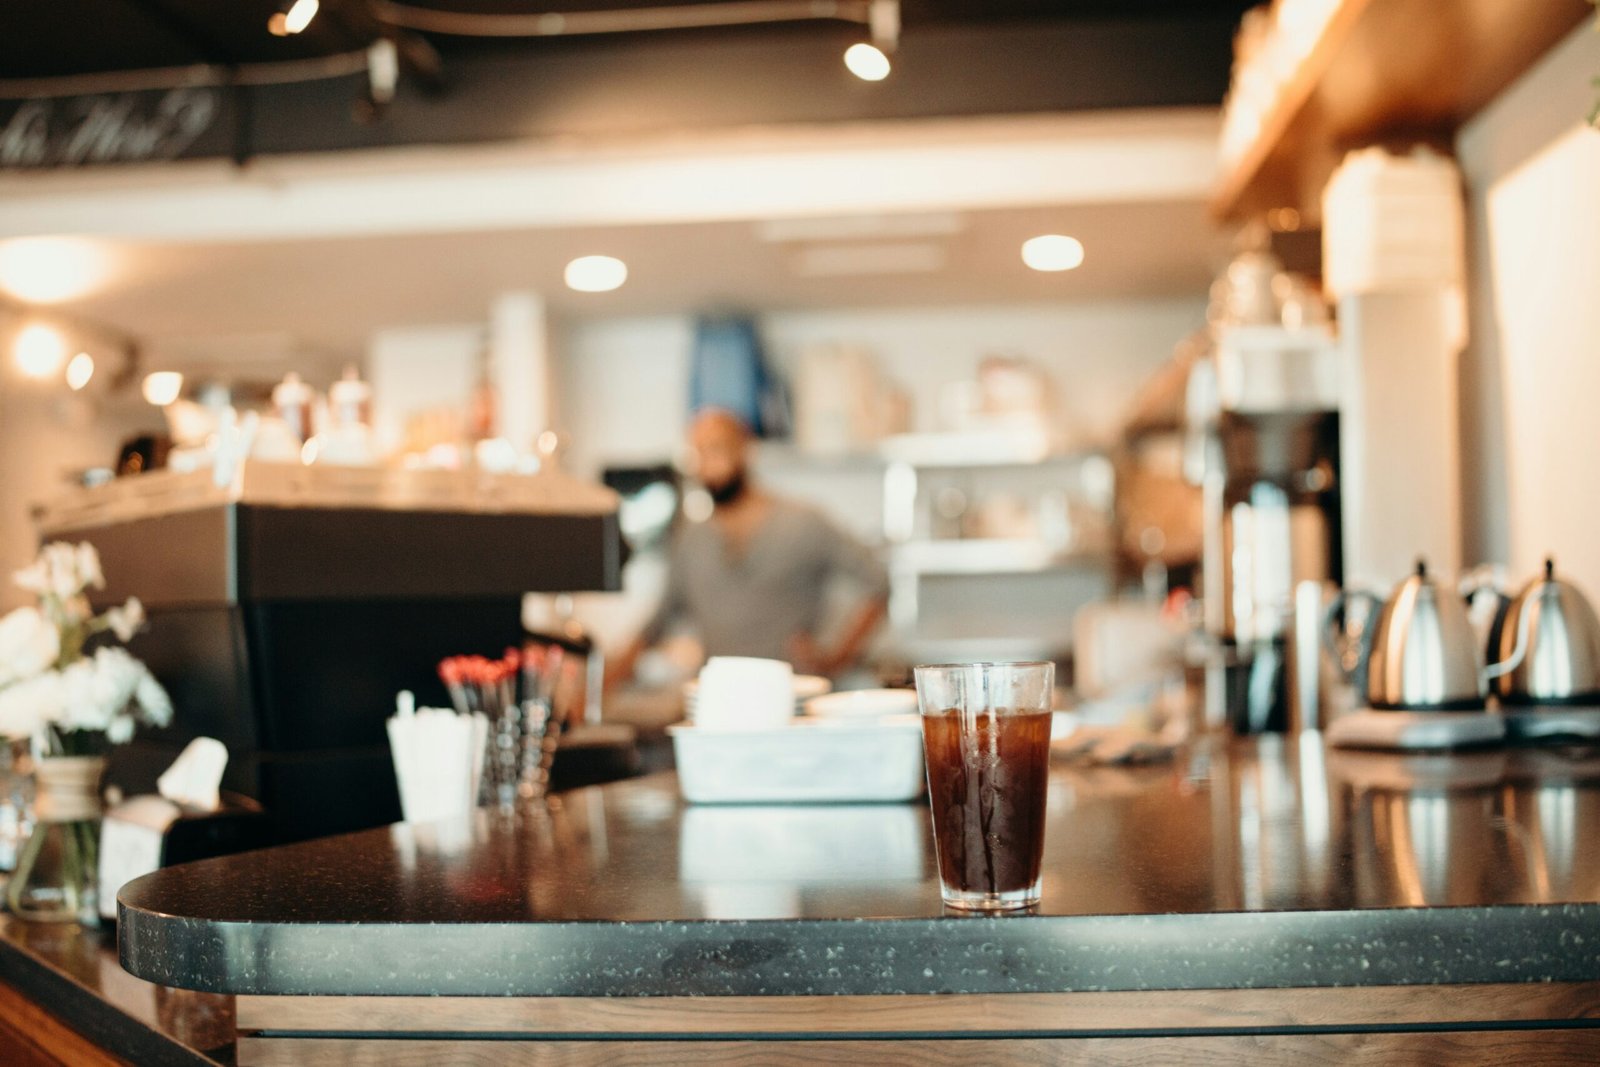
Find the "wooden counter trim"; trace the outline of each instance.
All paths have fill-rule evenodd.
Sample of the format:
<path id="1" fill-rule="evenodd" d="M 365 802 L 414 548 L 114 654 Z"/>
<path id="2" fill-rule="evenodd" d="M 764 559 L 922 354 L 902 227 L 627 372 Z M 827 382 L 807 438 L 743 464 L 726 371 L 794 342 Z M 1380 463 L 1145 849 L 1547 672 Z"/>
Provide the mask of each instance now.
<path id="1" fill-rule="evenodd" d="M 862 1067 L 1022 1067 L 1097 1065 L 1109 1067 L 1151 1067 L 1158 1064 L 1181 1064 L 1187 1067 L 1230 1067 L 1246 1063 L 1295 1063 L 1302 1067 L 1387 1067 L 1392 1064 L 1449 1064 L 1453 1067 L 1520 1067 L 1526 1063 L 1600 1064 L 1600 1043 L 1591 1030 L 1544 1030 L 1254 1035 L 1147 1040 L 1107 1037 L 1060 1039 L 925 1041 L 838 1040 L 818 1042 L 482 1041 L 315 1039 L 264 1040 L 240 1038 L 238 1067 L 441 1067 L 704 1067 L 796 1067 L 852 1065 Z"/>
<path id="2" fill-rule="evenodd" d="M 238 1031 L 284 1034 L 550 1035 L 601 1036 L 924 1034 L 1068 1034 L 1319 1029 L 1600 1021 L 1600 983 L 1572 983 L 988 995 L 606 998 L 239 996 L 236 1003 Z"/>
<path id="3" fill-rule="evenodd" d="M 5 983 L 0 983 L 0 1062 L 12 1067 L 32 1067 L 37 1064 L 62 1064 L 74 1067 L 125 1067 L 129 1062 L 96 1045 L 72 1029 L 50 1012 Z"/>

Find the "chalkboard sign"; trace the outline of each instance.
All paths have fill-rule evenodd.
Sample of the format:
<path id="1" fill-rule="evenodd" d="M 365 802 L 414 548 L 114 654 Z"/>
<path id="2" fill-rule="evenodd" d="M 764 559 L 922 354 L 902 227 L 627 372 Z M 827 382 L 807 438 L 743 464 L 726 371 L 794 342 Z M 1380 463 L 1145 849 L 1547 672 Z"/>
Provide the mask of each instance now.
<path id="1" fill-rule="evenodd" d="M 0 104 L 0 169 L 40 169 L 121 163 L 165 161 L 190 156 L 212 156 L 227 153 L 229 145 L 223 91 L 215 87 L 186 87 L 162 91 L 40 98 Z"/>

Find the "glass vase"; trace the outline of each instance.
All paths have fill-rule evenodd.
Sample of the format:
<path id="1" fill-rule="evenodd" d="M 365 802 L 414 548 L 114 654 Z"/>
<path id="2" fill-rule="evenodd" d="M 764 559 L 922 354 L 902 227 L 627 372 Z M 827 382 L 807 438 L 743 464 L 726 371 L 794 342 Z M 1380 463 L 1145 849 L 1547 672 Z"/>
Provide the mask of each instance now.
<path id="1" fill-rule="evenodd" d="M 99 785 L 107 763 L 104 756 L 51 756 L 39 760 L 36 770 L 35 825 L 23 849 L 6 891 L 10 910 L 21 919 L 45 922 L 77 922 L 91 926 L 99 924 L 97 888 L 101 802 Z"/>

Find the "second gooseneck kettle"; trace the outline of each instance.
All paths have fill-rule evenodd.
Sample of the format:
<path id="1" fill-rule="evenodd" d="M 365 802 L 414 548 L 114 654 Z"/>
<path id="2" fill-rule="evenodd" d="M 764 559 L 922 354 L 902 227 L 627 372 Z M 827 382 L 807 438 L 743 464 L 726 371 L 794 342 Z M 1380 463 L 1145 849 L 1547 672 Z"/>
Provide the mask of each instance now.
<path id="1" fill-rule="evenodd" d="M 1489 669 L 1496 695 L 1506 706 L 1600 707 L 1600 621 L 1587 597 L 1573 584 L 1556 576 L 1553 560 L 1547 558 L 1543 572 L 1510 601 L 1491 634 L 1489 654 L 1502 661 Z"/>

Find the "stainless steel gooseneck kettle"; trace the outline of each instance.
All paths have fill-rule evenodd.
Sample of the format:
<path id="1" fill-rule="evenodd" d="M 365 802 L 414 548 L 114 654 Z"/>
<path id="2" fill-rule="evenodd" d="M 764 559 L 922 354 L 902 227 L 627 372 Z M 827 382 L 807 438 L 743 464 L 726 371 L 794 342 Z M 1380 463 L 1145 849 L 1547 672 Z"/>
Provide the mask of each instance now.
<path id="1" fill-rule="evenodd" d="M 1546 559 L 1543 574 L 1530 582 L 1511 602 L 1490 636 L 1489 655 L 1501 660 L 1486 672 L 1494 679 L 1494 691 L 1504 704 L 1521 706 L 1600 706 L 1600 621 L 1587 597 L 1573 584 L 1556 576 L 1553 560 Z"/>
<path id="2" fill-rule="evenodd" d="M 1486 679 L 1479 645 L 1461 596 L 1431 577 L 1424 562 L 1419 561 L 1413 574 L 1397 585 L 1372 622 L 1356 635 L 1354 649 L 1337 645 L 1334 622 L 1345 604 L 1356 599 L 1377 600 L 1370 593 L 1342 594 L 1329 608 L 1326 630 L 1337 661 L 1342 661 L 1347 674 L 1360 686 L 1363 674 L 1366 705 L 1379 710 L 1434 711 L 1482 710 L 1485 706 Z"/>

